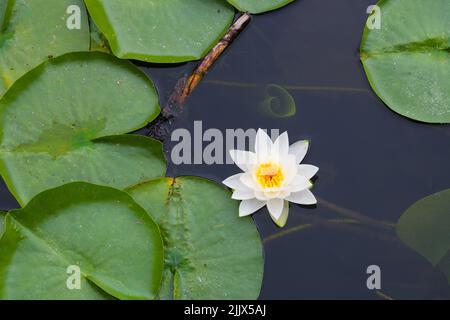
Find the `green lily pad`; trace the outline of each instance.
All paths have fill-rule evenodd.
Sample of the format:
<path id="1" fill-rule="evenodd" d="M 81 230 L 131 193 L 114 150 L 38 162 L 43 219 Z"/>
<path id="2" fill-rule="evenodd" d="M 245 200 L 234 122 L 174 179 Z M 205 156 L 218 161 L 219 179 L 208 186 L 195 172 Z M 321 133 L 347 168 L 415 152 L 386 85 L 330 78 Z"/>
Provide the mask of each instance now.
<path id="1" fill-rule="evenodd" d="M 238 202 L 231 199 L 231 193 L 220 185 L 205 179 L 192 177 L 157 179 L 137 186 L 128 190 L 132 196 L 152 217 L 159 225 L 163 237 L 165 249 L 165 268 L 161 291 L 159 295 L 160 299 L 255 299 L 259 296 L 263 273 L 263 254 L 261 241 L 257 230 L 251 218 L 238 218 Z"/>
<path id="2" fill-rule="evenodd" d="M 89 19 L 90 27 L 90 51 L 96 51 L 100 52 L 111 53 L 107 39 L 104 36 L 95 24 L 92 19 Z"/>
<path id="3" fill-rule="evenodd" d="M 89 28 L 86 10 L 82 0 L 47 0 L 43 1 L 29 0 L 0 0 L 1 19 L 0 42 L 0 98 L 7 91 L 16 80 L 51 57 L 56 57 L 69 52 L 89 50 Z M 67 8 L 72 5 L 77 5 L 80 9 L 81 22 L 80 29 L 69 30 L 66 23 L 71 14 L 67 14 Z"/>
<path id="4" fill-rule="evenodd" d="M 108 40 L 112 51 L 118 58 L 131 59 L 160 63 L 174 63 L 200 59 L 218 42 L 232 22 L 234 15 L 234 9 L 223 0 L 167 0 L 163 1 L 145 0 L 124 1 L 120 0 L 84 0 L 89 12 L 96 24 Z"/>
<path id="5" fill-rule="evenodd" d="M 361 47 L 361 59 L 371 86 L 379 97 L 394 111 L 406 117 L 427 123 L 450 123 L 450 1 L 444 0 L 425 1 L 421 0 L 383 0 L 378 3 L 381 11 L 381 28 L 371 30 L 366 26 Z"/>
<path id="6" fill-rule="evenodd" d="M 4 221 L 6 213 L 0 211 L 0 239 L 3 234 L 4 230 Z"/>
<path id="7" fill-rule="evenodd" d="M 255 14 L 263 13 L 265 12 L 274 10 L 283 7 L 295 0 L 226 0 L 240 11 L 245 12 L 249 12 Z"/>
<path id="8" fill-rule="evenodd" d="M 121 299 L 153 299 L 158 292 L 163 270 L 163 244 L 158 227 L 143 209 L 126 193 L 112 188 L 77 182 L 43 192 L 34 198 L 25 208 L 10 212 L 6 217 L 6 230 L 0 241 L 0 299 L 106 299 L 113 297 Z M 80 277 L 78 286 L 74 269 L 78 269 Z"/>
<path id="9" fill-rule="evenodd" d="M 10 190 L 21 204 L 25 204 L 37 194 L 43 191 L 69 182 L 82 181 L 105 185 L 122 189 L 146 180 L 165 175 L 166 165 L 161 142 L 146 137 L 131 135 L 121 135 L 142 127 L 157 116 L 159 112 L 157 93 L 151 81 L 138 69 L 130 63 L 102 53 L 71 53 L 43 64 L 16 82 L 0 102 L 0 171 Z"/>
<path id="10" fill-rule="evenodd" d="M 450 188 L 424 198 L 420 200 L 407 209 L 400 219 L 397 225 L 397 233 L 399 237 L 403 242 L 423 256 L 434 266 L 443 272 L 450 283 Z"/>
<path id="11" fill-rule="evenodd" d="M 2 31 L 5 29 L 8 19 L 9 14 L 10 15 L 13 2 L 11 1 L 5 0 L 1 0 L 0 3 L 0 27 Z"/>

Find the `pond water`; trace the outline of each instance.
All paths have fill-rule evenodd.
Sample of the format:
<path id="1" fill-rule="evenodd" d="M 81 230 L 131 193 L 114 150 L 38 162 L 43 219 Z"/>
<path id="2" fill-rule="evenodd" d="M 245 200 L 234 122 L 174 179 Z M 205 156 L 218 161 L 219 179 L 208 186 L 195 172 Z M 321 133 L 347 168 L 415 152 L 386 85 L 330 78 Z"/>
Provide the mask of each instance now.
<path id="1" fill-rule="evenodd" d="M 392 226 L 412 203 L 427 195 L 450 187 L 450 127 L 418 123 L 399 116 L 386 107 L 371 90 L 358 57 L 358 50 L 364 25 L 367 18 L 366 8 L 375 2 L 370 0 L 298 0 L 291 5 L 273 13 L 254 17 L 251 23 L 212 69 L 188 100 L 184 111 L 174 122 L 174 128 L 185 128 L 193 132 L 194 121 L 202 120 L 204 129 L 215 128 L 222 130 L 237 128 L 278 128 L 289 133 L 291 141 L 310 139 L 312 144 L 305 162 L 321 167 L 312 192 L 320 199 L 318 205 L 312 208 L 291 205 L 289 221 L 284 229 L 276 228 L 265 209 L 253 216 L 265 243 L 265 275 L 260 299 L 387 299 L 450 299 L 450 288 L 445 277 L 423 258 L 398 240 Z M 260 105 L 269 84 L 284 86 L 296 102 L 296 115 L 279 119 L 264 112 Z M 174 67 L 139 65 L 154 79 L 164 103 L 179 76 L 190 71 L 195 64 L 182 64 Z M 220 182 L 225 178 L 240 171 L 235 165 L 169 165 L 169 176 L 200 175 Z M 369 265 L 378 265 L 381 269 L 381 291 L 368 291 L 366 270 Z M 3 185 L 0 196 L 2 210 L 18 206 Z M 174 143 L 166 141 L 166 148 L 169 152 Z M 361 221 L 349 224 L 349 219 Z"/>

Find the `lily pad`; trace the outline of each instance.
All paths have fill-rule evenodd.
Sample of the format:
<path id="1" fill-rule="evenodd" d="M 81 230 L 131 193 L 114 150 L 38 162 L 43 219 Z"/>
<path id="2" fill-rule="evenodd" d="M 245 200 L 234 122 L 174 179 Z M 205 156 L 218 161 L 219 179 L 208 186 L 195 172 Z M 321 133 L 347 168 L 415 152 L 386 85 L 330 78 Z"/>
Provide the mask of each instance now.
<path id="1" fill-rule="evenodd" d="M 113 297 L 121 299 L 153 299 L 158 292 L 163 268 L 163 244 L 158 227 L 151 219 L 142 207 L 136 204 L 130 196 L 123 192 L 109 187 L 98 186 L 85 183 L 73 183 L 41 193 L 24 208 L 10 212 L 6 217 L 6 230 L 0 241 L 0 299 L 107 299 Z M 79 270 L 79 287 L 76 277 L 75 269 Z"/>
<path id="2" fill-rule="evenodd" d="M 3 234 L 4 230 L 4 221 L 6 213 L 0 211 L 0 239 Z"/>
<path id="3" fill-rule="evenodd" d="M 5 0 L 1 0 L 0 3 L 0 27 L 3 31 L 6 26 L 8 19 L 8 15 L 10 14 L 12 6 L 12 1 Z"/>
<path id="4" fill-rule="evenodd" d="M 165 268 L 160 299 L 255 299 L 259 296 L 263 273 L 263 254 L 261 241 L 257 230 L 251 218 L 238 218 L 238 202 L 232 200 L 230 192 L 214 182 L 205 179 L 192 177 L 157 179 L 137 186 L 128 190 L 132 196 L 152 217 L 160 226 L 165 248 Z"/>
<path id="5" fill-rule="evenodd" d="M 69 52 L 89 50 L 89 28 L 86 10 L 82 0 L 0 0 L 1 19 L 0 42 L 0 98 L 7 91 L 16 80 L 51 57 L 56 57 Z M 67 8 L 74 5 L 79 6 L 81 19 L 80 29 L 67 29 L 67 19 L 72 15 L 67 13 Z"/>
<path id="6" fill-rule="evenodd" d="M 223 0 L 167 0 L 163 1 L 157 0 L 136 0 L 132 1 L 112 0 L 84 0 L 89 12 L 96 24 L 108 40 L 113 53 L 119 58 L 140 60 L 149 62 L 164 63 L 174 63 L 200 59 L 218 42 L 232 22 L 234 15 L 234 9 Z"/>
<path id="7" fill-rule="evenodd" d="M 90 30 L 90 51 L 96 51 L 100 52 L 111 53 L 108 42 L 104 36 L 100 31 L 91 18 L 90 20 L 89 18 Z"/>
<path id="8" fill-rule="evenodd" d="M 249 12 L 255 14 L 263 13 L 265 12 L 274 10 L 283 7 L 295 0 L 226 0 L 240 11 L 245 12 Z"/>
<path id="9" fill-rule="evenodd" d="M 394 111 L 406 117 L 427 123 L 450 123 L 450 1 L 446 0 L 423 1 L 419 0 L 383 0 L 378 3 L 381 11 L 381 28 L 371 30 L 366 26 L 361 47 L 361 59 L 371 86 L 379 97 Z"/>
<path id="10" fill-rule="evenodd" d="M 443 272 L 450 283 L 450 188 L 424 198 L 420 200 L 407 209 L 400 219 L 397 226 L 397 233 L 399 237 L 403 242 L 423 256 L 434 266 Z"/>
<path id="11" fill-rule="evenodd" d="M 0 171 L 10 190 L 21 205 L 25 204 L 37 194 L 43 191 L 69 182 L 82 181 L 105 185 L 122 189 L 143 181 L 165 175 L 166 165 L 161 143 L 151 138 L 124 134 L 142 127 L 157 116 L 159 112 L 157 93 L 151 81 L 138 69 L 128 62 L 103 53 L 71 53 L 43 64 L 16 82 L 0 102 Z"/>

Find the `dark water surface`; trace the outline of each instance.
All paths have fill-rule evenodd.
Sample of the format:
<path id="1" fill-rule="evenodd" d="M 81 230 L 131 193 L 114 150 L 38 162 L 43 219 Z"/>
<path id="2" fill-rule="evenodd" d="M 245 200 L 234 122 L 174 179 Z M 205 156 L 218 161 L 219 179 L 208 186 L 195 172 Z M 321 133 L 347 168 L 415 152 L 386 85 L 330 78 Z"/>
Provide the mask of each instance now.
<path id="1" fill-rule="evenodd" d="M 450 127 L 417 123 L 399 116 L 386 107 L 371 90 L 358 57 L 358 50 L 364 24 L 367 18 L 366 9 L 374 0 L 298 0 L 290 6 L 269 14 L 255 17 L 245 31 L 214 67 L 189 99 L 185 111 L 174 123 L 175 128 L 186 128 L 192 132 L 195 120 L 203 120 L 203 129 L 216 128 L 223 130 L 237 128 L 277 128 L 288 132 L 292 142 L 302 139 L 311 139 L 312 145 L 305 162 L 321 167 L 313 191 L 320 203 L 313 209 L 292 205 L 287 226 L 281 230 L 274 226 L 265 208 L 254 216 L 262 237 L 265 241 L 265 274 L 261 299 L 310 299 L 315 298 L 338 299 L 382 299 L 384 294 L 396 299 L 450 299 L 450 288 L 445 277 L 423 258 L 400 242 L 389 223 L 395 223 L 407 207 L 424 196 L 450 187 Z M 297 112 L 294 117 L 276 118 L 265 113 L 260 106 L 265 87 L 270 84 L 285 86 L 296 102 Z M 169 176 L 196 175 L 207 177 L 219 182 L 231 175 L 240 172 L 234 165 L 171 165 L 169 167 Z M 185 64 L 169 68 L 161 66 L 142 67 L 157 84 L 162 99 L 166 98 L 180 74 L 191 71 L 192 65 Z M 382 293 L 368 290 L 366 284 L 366 268 L 373 264 L 381 266 Z M 0 200 L 3 210 L 18 206 L 3 186 Z M 277 233 L 308 223 L 311 227 L 281 235 Z M 350 218 L 357 218 L 363 223 L 353 224 L 345 222 Z"/>

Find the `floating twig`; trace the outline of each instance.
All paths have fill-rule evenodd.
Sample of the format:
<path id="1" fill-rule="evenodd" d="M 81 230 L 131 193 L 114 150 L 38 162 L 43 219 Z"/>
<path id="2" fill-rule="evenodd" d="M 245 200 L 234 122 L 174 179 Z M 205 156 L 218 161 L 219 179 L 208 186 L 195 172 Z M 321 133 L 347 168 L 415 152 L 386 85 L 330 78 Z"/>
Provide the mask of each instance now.
<path id="1" fill-rule="evenodd" d="M 247 13 L 243 13 L 234 23 L 223 37 L 211 50 L 205 57 L 197 68 L 192 73 L 187 80 L 183 78 L 179 81 L 178 86 L 179 88 L 174 91 L 174 95 L 169 100 L 173 103 L 179 106 L 183 105 L 186 99 L 198 85 L 206 74 L 223 53 L 243 30 L 250 21 L 251 19 L 251 15 Z"/>
<path id="2" fill-rule="evenodd" d="M 210 51 L 203 59 L 199 65 L 197 66 L 189 77 L 183 76 L 177 82 L 168 100 L 167 104 L 162 110 L 160 116 L 147 126 L 147 135 L 155 138 L 163 142 L 171 130 L 171 120 L 179 114 L 182 110 L 185 102 L 188 97 L 197 86 L 216 61 L 219 59 L 222 54 L 231 44 L 243 30 L 250 21 L 252 16 L 248 13 L 244 13 L 236 20 L 223 37 Z"/>

